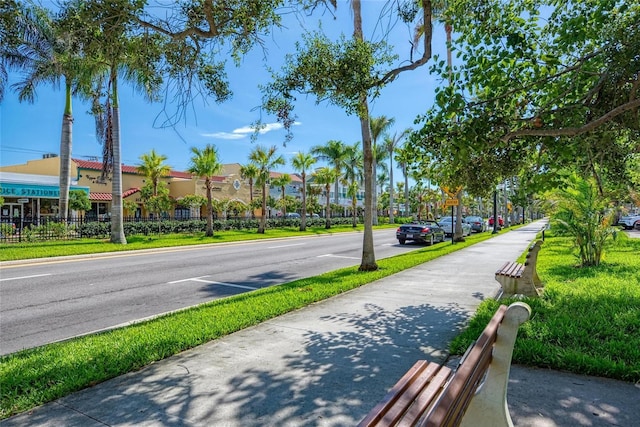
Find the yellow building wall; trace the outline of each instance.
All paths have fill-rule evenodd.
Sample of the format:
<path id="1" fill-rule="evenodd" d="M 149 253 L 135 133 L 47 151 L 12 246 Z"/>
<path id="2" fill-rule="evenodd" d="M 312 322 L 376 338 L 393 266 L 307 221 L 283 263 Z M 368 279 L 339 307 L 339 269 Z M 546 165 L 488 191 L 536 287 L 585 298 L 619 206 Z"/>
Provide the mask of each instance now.
<path id="1" fill-rule="evenodd" d="M 44 175 L 51 176 L 59 176 L 60 168 L 60 157 L 51 157 L 51 158 L 32 160 L 29 161 L 25 164 L 12 165 L 0 167 L 0 171 L 7 172 Z M 72 171 L 71 177 L 75 176 L 74 171 Z"/>
<path id="2" fill-rule="evenodd" d="M 251 200 L 248 180 L 242 179 L 240 172 L 241 165 L 237 163 L 223 165 L 220 175 L 225 178 L 221 181 L 217 180 L 213 182 L 212 197 L 217 200 L 240 200 L 248 206 Z M 43 159 L 31 160 L 23 164 L 0 167 L 1 171 L 8 172 L 55 176 L 59 176 L 60 157 L 55 157 Z M 94 169 L 78 168 L 76 163 L 72 161 L 71 172 L 72 180 L 78 180 L 77 186 L 89 187 L 91 193 L 112 193 L 111 179 L 100 182 L 101 171 Z M 168 184 L 169 193 L 172 198 L 177 200 L 189 194 L 194 194 L 206 197 L 206 191 L 203 179 L 192 179 L 163 177 L 162 181 Z M 146 178 L 142 175 L 126 172 L 122 173 L 122 192 L 135 188 L 141 189 L 144 185 Z M 125 199 L 141 205 L 140 192 L 136 192 Z M 260 197 L 261 193 L 260 188 L 254 184 L 254 197 Z M 105 202 L 110 208 L 111 202 Z"/>

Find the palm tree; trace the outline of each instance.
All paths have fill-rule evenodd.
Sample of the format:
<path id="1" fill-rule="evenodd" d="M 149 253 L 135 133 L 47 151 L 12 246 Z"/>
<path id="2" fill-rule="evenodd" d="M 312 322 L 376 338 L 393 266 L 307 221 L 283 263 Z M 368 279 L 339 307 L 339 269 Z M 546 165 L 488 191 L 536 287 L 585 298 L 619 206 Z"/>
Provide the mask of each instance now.
<path id="1" fill-rule="evenodd" d="M 375 174 L 378 167 L 378 163 L 384 159 L 375 156 L 382 152 L 378 147 L 378 139 L 392 126 L 395 121 L 395 119 L 384 116 L 378 117 L 370 117 L 369 122 L 371 130 L 371 135 L 373 155 L 373 173 Z M 374 178 L 372 182 L 373 187 L 372 189 L 373 199 L 372 199 L 374 211 L 372 220 L 373 225 L 378 225 L 377 198 L 377 184 Z"/>
<path id="2" fill-rule="evenodd" d="M 306 231 L 306 219 L 307 213 L 306 198 L 307 194 L 306 183 L 306 172 L 315 164 L 316 160 L 311 154 L 299 152 L 292 158 L 291 162 L 294 169 L 300 172 L 301 177 L 302 181 L 302 213 L 301 218 L 300 231 Z"/>
<path id="3" fill-rule="evenodd" d="M 357 196 L 363 180 L 363 154 L 360 148 L 360 142 L 348 147 L 345 165 L 345 171 L 344 178 L 347 183 L 347 192 L 352 202 L 352 209 L 353 227 L 357 227 Z"/>
<path id="4" fill-rule="evenodd" d="M 151 181 L 152 189 L 152 196 L 158 196 L 158 185 L 161 178 L 168 175 L 171 171 L 171 167 L 163 162 L 167 160 L 167 156 L 157 154 L 153 148 L 148 154 L 144 154 L 139 157 L 142 163 L 137 166 L 137 170 Z"/>
<path id="5" fill-rule="evenodd" d="M 126 244 L 123 222 L 120 116 L 118 92 L 119 77 L 123 76 L 145 95 L 150 100 L 154 100 L 163 81 L 158 75 L 157 65 L 160 61 L 163 50 L 158 45 L 160 40 L 147 32 L 143 32 L 132 35 L 131 29 L 138 21 L 138 17 L 142 12 L 142 4 L 131 3 L 127 0 L 113 0 L 109 2 L 83 2 L 82 15 L 83 22 L 94 35 L 93 42 L 86 47 L 85 51 L 90 57 L 99 58 L 104 67 L 101 79 L 95 82 L 93 112 L 96 118 L 96 128 L 98 137 L 103 141 L 103 176 L 112 173 L 111 243 Z"/>
<path id="6" fill-rule="evenodd" d="M 257 167 L 254 163 L 249 163 L 240 167 L 240 173 L 242 178 L 248 180 L 249 186 L 250 198 L 250 202 L 249 206 L 253 206 L 253 191 L 254 181 L 257 177 L 259 172 Z M 251 207 L 251 214 L 252 218 L 255 218 L 254 210 Z"/>
<path id="7" fill-rule="evenodd" d="M 331 186 L 338 178 L 338 174 L 335 168 L 323 167 L 316 170 L 313 174 L 314 182 L 319 185 L 324 185 L 325 192 L 326 196 L 326 217 L 325 228 L 327 229 L 331 228 L 330 192 Z"/>
<path id="8" fill-rule="evenodd" d="M 20 101 L 34 102 L 37 86 L 43 83 L 50 84 L 56 87 L 63 81 L 65 95 L 65 106 L 63 112 L 60 145 L 59 194 L 59 216 L 67 219 L 69 198 L 72 143 L 72 97 L 73 87 L 81 80 L 81 76 L 92 72 L 89 62 L 81 57 L 82 33 L 85 27 L 72 18 L 75 14 L 68 12 L 75 6 L 71 4 L 55 20 L 48 10 L 36 7 L 17 12 L 16 26 L 19 45 L 5 45 L 2 50 L 2 62 L 8 69 L 20 69 L 24 78 L 13 85 Z"/>
<path id="9" fill-rule="evenodd" d="M 411 131 L 411 129 L 407 128 L 399 134 L 395 133 L 393 137 L 386 136 L 384 142 L 385 148 L 386 148 L 389 160 L 389 203 L 390 207 L 389 214 L 389 223 L 392 224 L 394 223 L 394 197 L 393 193 L 394 189 L 393 184 L 393 156 L 396 149 L 400 141 L 408 135 Z"/>
<path id="10" fill-rule="evenodd" d="M 311 148 L 311 154 L 315 155 L 318 160 L 323 160 L 328 161 L 329 164 L 332 165 L 336 172 L 335 190 L 334 199 L 336 204 L 339 204 L 339 178 L 342 173 L 347 149 L 345 145 L 342 141 L 335 140 L 331 140 L 322 146 L 316 146 Z"/>
<path id="11" fill-rule="evenodd" d="M 404 194 L 405 210 L 404 215 L 407 216 L 410 211 L 409 198 L 409 186 L 408 181 L 409 175 L 408 170 L 408 166 L 411 160 L 410 155 L 407 150 L 403 147 L 396 150 L 396 160 L 401 168 L 403 173 L 404 181 Z"/>
<path id="12" fill-rule="evenodd" d="M 267 190 L 266 190 L 270 175 L 270 170 L 275 168 L 276 166 L 285 164 L 284 158 L 280 155 L 276 155 L 277 147 L 273 146 L 269 148 L 258 146 L 249 154 L 249 160 L 255 164 L 258 169 L 258 175 L 256 179 L 257 184 L 262 186 L 262 206 L 261 219 L 258 230 L 258 234 L 264 234 L 266 227 Z"/>
<path id="13" fill-rule="evenodd" d="M 206 236 L 209 237 L 213 236 L 213 211 L 212 190 L 213 184 L 211 179 L 222 171 L 223 166 L 219 161 L 217 150 L 213 144 L 208 144 L 201 150 L 196 147 L 191 148 L 192 155 L 191 160 L 191 164 L 188 171 L 199 178 L 204 178 L 205 184 L 207 203 L 207 223 Z"/>
<path id="14" fill-rule="evenodd" d="M 289 174 L 284 173 L 277 177 L 271 180 L 271 184 L 276 187 L 280 187 L 281 191 L 281 195 L 280 204 L 281 205 L 283 218 L 286 216 L 286 202 L 285 198 L 286 194 L 286 185 L 288 185 L 292 182 L 291 177 Z"/>

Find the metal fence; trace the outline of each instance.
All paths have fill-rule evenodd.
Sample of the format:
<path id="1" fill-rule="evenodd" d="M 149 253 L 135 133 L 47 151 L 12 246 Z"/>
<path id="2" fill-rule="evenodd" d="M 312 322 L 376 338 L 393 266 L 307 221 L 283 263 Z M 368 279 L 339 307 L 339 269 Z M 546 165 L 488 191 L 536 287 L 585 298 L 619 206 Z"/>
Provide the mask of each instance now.
<path id="1" fill-rule="evenodd" d="M 39 242 L 53 240 L 71 240 L 85 238 L 109 238 L 111 234 L 111 223 L 108 219 L 104 220 L 98 220 L 94 217 L 57 218 L 53 217 L 42 217 L 36 220 L 24 218 L 3 219 L 0 223 L 0 243 Z M 192 217 L 188 218 L 178 218 L 124 217 L 124 231 L 126 236 L 141 235 L 191 234 L 206 231 L 207 222 L 205 218 Z M 234 217 L 214 217 L 213 225 L 214 231 L 229 230 L 245 230 L 258 229 L 260 218 Z M 300 218 L 279 218 L 267 219 L 267 228 L 275 228 L 285 226 L 296 226 L 300 224 Z M 309 226 L 325 224 L 325 218 L 306 218 Z M 332 224 L 351 223 L 350 217 L 332 218 Z"/>

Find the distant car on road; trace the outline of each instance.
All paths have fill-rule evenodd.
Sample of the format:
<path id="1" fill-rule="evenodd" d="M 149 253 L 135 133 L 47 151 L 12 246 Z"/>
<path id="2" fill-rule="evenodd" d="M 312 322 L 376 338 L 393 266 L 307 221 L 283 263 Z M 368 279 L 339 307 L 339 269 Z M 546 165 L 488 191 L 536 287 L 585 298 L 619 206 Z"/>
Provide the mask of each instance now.
<path id="1" fill-rule="evenodd" d="M 485 221 L 482 217 L 478 216 L 468 216 L 462 219 L 471 226 L 471 230 L 477 232 L 483 232 L 487 230 L 487 225 Z"/>
<path id="2" fill-rule="evenodd" d="M 504 226 L 504 219 L 501 217 L 503 216 L 498 216 L 498 225 L 500 228 Z M 493 227 L 494 223 L 494 217 L 492 216 L 490 216 L 488 222 L 489 226 L 492 227 Z"/>
<path id="3" fill-rule="evenodd" d="M 302 216 L 298 213 L 294 212 L 288 212 L 287 214 L 286 212 L 285 218 L 290 219 L 300 219 L 301 217 Z"/>
<path id="4" fill-rule="evenodd" d="M 618 224 L 624 227 L 624 229 L 628 229 L 639 228 L 640 226 L 640 215 L 630 215 L 626 216 L 623 216 L 619 219 Z"/>
<path id="5" fill-rule="evenodd" d="M 452 225 L 455 226 L 456 217 L 454 217 L 452 222 L 452 217 L 448 216 L 442 218 L 437 222 L 442 228 L 447 236 L 451 236 L 453 228 Z M 471 225 L 463 220 L 462 223 L 462 233 L 463 237 L 471 235 Z"/>
<path id="6" fill-rule="evenodd" d="M 396 236 L 400 244 L 403 245 L 409 240 L 421 243 L 426 243 L 433 244 L 439 242 L 443 242 L 445 239 L 445 232 L 436 221 L 420 221 L 401 225 L 396 232 Z"/>

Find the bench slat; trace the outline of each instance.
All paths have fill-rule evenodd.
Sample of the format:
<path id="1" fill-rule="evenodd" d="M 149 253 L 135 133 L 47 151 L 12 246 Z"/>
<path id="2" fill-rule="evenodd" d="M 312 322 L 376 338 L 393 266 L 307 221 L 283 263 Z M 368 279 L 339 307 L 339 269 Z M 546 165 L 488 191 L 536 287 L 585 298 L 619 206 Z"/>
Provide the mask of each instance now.
<path id="1" fill-rule="evenodd" d="M 423 415 L 427 409 L 431 407 L 439 395 L 440 392 L 450 377 L 452 372 L 450 368 L 446 367 L 442 367 L 434 377 L 419 395 L 404 416 L 397 425 L 399 427 L 405 427 L 414 426 Z"/>
<path id="2" fill-rule="evenodd" d="M 390 426 L 395 424 L 409 408 L 415 399 L 424 388 L 429 389 L 430 382 L 435 379 L 437 383 L 443 375 L 446 379 L 450 375 L 451 370 L 436 363 L 419 360 L 403 376 L 386 395 L 358 425 L 359 427 L 372 426 Z M 437 390 L 441 387 L 441 383 Z"/>

